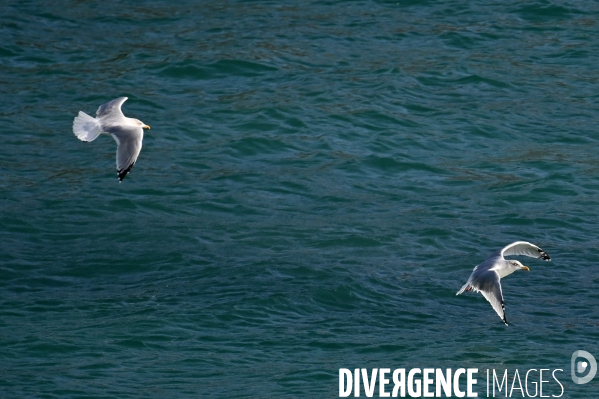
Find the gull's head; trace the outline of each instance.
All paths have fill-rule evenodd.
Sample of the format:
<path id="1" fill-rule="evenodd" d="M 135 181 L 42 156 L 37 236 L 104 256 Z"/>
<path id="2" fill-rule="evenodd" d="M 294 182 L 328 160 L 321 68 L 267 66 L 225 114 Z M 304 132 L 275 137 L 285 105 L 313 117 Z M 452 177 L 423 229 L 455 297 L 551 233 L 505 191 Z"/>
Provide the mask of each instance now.
<path id="1" fill-rule="evenodd" d="M 509 267 L 513 269 L 514 271 L 517 270 L 521 270 L 530 271 L 529 267 L 528 267 L 524 265 L 520 262 L 515 260 L 510 260 L 509 262 L 508 260 Z"/>
<path id="2" fill-rule="evenodd" d="M 141 121 L 137 119 L 133 119 L 136 124 L 143 129 L 150 129 L 150 126 L 145 124 Z"/>

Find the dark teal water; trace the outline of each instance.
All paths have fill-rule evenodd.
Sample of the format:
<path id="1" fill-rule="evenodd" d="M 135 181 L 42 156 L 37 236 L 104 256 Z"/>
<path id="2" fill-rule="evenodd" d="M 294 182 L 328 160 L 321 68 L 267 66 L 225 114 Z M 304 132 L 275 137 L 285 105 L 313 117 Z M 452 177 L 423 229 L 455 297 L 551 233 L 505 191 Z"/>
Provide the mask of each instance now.
<path id="1" fill-rule="evenodd" d="M 0 4 L 0 215 L 0 398 L 310 398 L 339 397 L 338 368 L 478 367 L 478 396 L 485 397 L 485 370 L 563 369 L 564 398 L 592 398 L 599 389 L 599 376 L 586 385 L 575 385 L 570 378 L 570 355 L 579 348 L 599 356 L 599 160 L 597 123 L 599 116 L 599 5 L 593 2 L 396 1 L 387 2 L 157 1 L 126 3 L 21 1 Z M 120 96 L 129 96 L 123 112 L 150 124 L 138 162 L 121 185 L 116 177 L 113 140 L 105 136 L 88 145 L 72 135 L 72 120 L 80 109 L 92 115 L 100 104 Z M 497 249 L 514 240 L 534 241 L 552 256 L 552 262 L 520 258 L 532 272 L 515 274 L 502 281 L 510 327 L 506 327 L 481 295 L 454 296 L 475 266 Z M 561 393 L 554 383 L 544 395 Z"/>

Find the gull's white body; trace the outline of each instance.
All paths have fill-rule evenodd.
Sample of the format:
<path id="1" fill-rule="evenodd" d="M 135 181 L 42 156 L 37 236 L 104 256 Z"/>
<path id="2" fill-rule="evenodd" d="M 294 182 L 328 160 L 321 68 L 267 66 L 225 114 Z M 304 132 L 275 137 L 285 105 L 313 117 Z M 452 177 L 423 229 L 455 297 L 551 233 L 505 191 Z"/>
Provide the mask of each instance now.
<path id="1" fill-rule="evenodd" d="M 140 152 L 142 147 L 143 133 L 144 128 L 151 128 L 138 119 L 125 117 L 121 110 L 121 106 L 127 99 L 127 97 L 121 97 L 104 104 L 99 107 L 94 118 L 81 111 L 78 116 L 74 118 L 73 125 L 73 132 L 81 141 L 90 142 L 94 140 L 102 133 L 111 135 L 115 140 L 117 144 L 117 148 L 116 163 L 119 182 L 121 182 L 134 165 Z"/>
<path id="2" fill-rule="evenodd" d="M 523 255 L 550 261 L 549 255 L 536 245 L 523 241 L 517 241 L 495 252 L 484 262 L 476 266 L 465 285 L 458 291 L 456 295 L 472 290 L 480 293 L 489 301 L 493 308 L 506 325 L 508 325 L 505 312 L 505 309 L 500 280 L 517 270 L 529 270 L 529 268 L 514 260 L 505 260 L 503 256 L 516 255 Z"/>

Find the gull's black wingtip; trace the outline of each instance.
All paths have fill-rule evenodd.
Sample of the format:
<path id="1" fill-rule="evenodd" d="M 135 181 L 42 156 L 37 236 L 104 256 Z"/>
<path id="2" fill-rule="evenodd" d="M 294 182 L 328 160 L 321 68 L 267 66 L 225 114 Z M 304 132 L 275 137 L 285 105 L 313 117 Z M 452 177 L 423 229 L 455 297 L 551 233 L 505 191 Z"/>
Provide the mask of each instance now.
<path id="1" fill-rule="evenodd" d="M 132 163 L 129 167 L 119 171 L 117 171 L 117 174 L 119 179 L 119 183 L 123 182 L 122 181 L 130 171 L 134 165 L 136 163 Z"/>
<path id="2" fill-rule="evenodd" d="M 539 258 L 544 259 L 542 260 L 550 261 L 551 259 L 549 255 L 544 251 L 542 249 L 538 248 L 539 256 Z"/>

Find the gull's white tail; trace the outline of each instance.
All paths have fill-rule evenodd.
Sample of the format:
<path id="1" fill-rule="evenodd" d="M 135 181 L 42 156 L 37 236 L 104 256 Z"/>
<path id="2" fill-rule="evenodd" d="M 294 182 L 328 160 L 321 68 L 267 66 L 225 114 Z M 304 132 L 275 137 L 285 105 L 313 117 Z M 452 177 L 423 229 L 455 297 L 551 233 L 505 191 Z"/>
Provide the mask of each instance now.
<path id="1" fill-rule="evenodd" d="M 96 139 L 102 132 L 101 126 L 98 120 L 92 117 L 81 111 L 80 111 L 77 117 L 74 118 L 73 125 L 73 133 L 82 141 L 90 142 Z"/>

